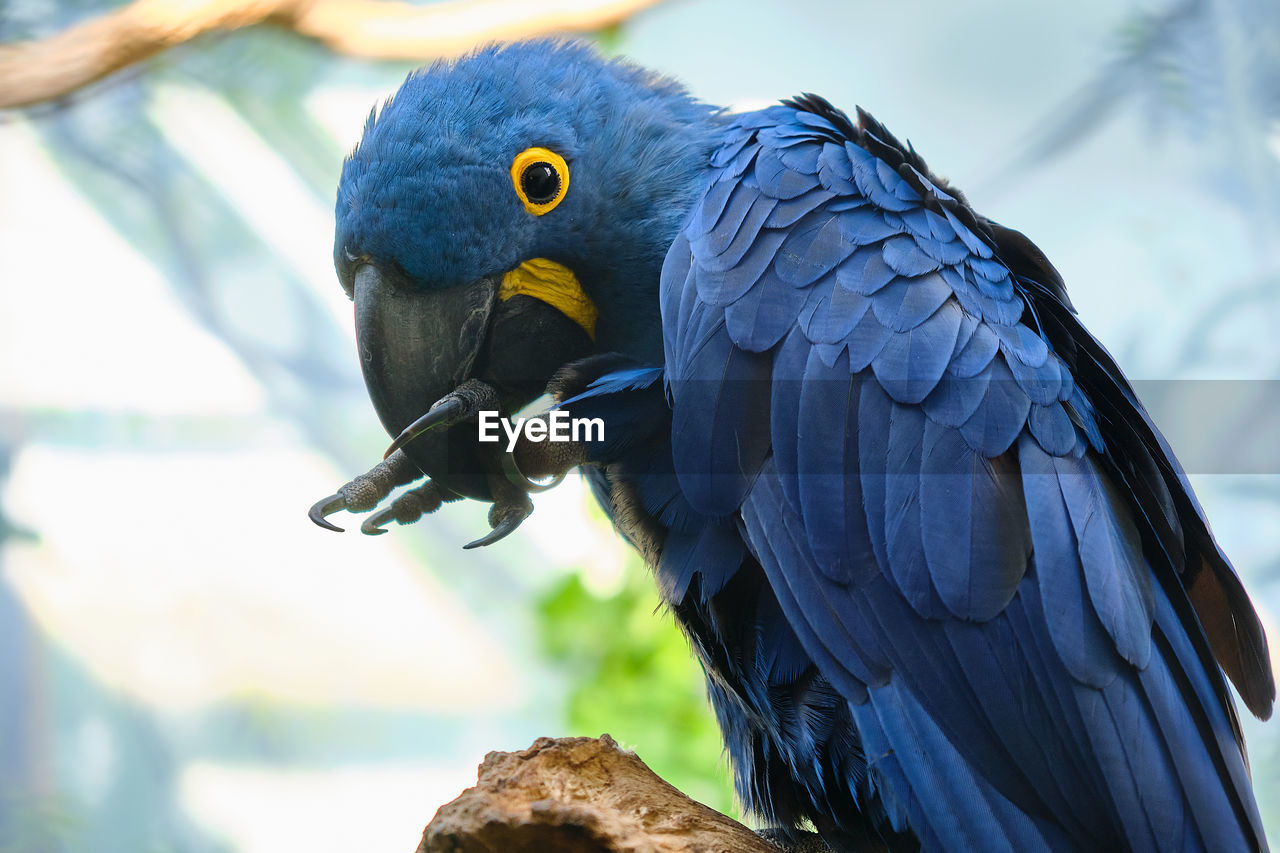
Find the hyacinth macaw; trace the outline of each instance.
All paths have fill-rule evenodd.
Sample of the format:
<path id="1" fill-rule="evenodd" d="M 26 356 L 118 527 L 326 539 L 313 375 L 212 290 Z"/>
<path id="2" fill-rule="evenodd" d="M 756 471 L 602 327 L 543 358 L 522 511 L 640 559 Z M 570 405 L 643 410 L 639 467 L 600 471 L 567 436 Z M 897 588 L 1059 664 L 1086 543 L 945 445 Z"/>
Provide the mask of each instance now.
<path id="1" fill-rule="evenodd" d="M 337 510 L 370 511 L 397 486 L 428 477 L 364 523 L 371 534 L 462 497 L 492 502 L 487 543 L 512 531 L 530 511 L 535 481 L 579 465 L 619 532 L 647 558 L 666 603 L 701 661 L 743 806 L 771 826 L 813 826 L 833 849 L 1013 850 L 1265 850 L 1266 844 L 1227 678 L 1255 716 L 1268 717 L 1275 693 L 1265 636 L 1238 577 L 1215 541 L 1183 471 L 1110 355 L 1079 323 L 1057 271 L 1025 236 L 988 220 L 866 112 L 852 119 L 815 95 L 738 115 L 697 102 L 677 83 L 579 44 L 536 41 L 482 50 L 417 72 L 373 115 L 343 169 L 337 197 L 336 271 L 355 308 L 360 359 L 374 406 L 395 442 L 387 459 L 311 510 L 318 523 Z M 537 443 L 526 433 L 513 450 L 477 441 L 478 411 L 515 412 L 545 391 L 570 414 L 604 420 L 603 440 Z"/>

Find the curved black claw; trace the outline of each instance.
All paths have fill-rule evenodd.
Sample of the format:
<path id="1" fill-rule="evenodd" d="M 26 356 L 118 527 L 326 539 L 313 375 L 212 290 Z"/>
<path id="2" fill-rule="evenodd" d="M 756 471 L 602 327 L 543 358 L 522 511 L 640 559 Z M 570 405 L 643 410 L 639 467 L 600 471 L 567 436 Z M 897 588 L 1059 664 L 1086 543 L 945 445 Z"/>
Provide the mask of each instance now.
<path id="1" fill-rule="evenodd" d="M 507 502 L 495 503 L 489 512 L 489 521 L 492 529 L 489 534 L 464 546 L 466 550 L 490 545 L 504 538 L 516 530 L 533 511 L 533 505 L 526 495 L 519 495 L 519 497 Z"/>
<path id="2" fill-rule="evenodd" d="M 381 535 L 388 531 L 382 526 L 396 520 L 396 513 L 393 508 L 389 507 L 378 512 L 363 521 L 360 527 L 361 533 L 372 536 Z"/>
<path id="3" fill-rule="evenodd" d="M 344 529 L 337 526 L 327 520 L 327 516 L 342 510 L 346 508 L 346 499 L 340 494 L 333 494 L 318 501 L 309 509 L 308 516 L 312 522 L 323 528 L 337 532 L 344 532 Z"/>
<path id="4" fill-rule="evenodd" d="M 488 534 L 463 546 L 465 550 L 491 545 L 504 538 L 518 528 L 525 518 L 517 516 L 512 516 L 503 520 Z"/>
<path id="5" fill-rule="evenodd" d="M 501 404 L 496 390 L 489 384 L 478 379 L 469 379 L 432 404 L 427 413 L 400 431 L 387 450 L 387 457 L 428 430 L 441 426 L 451 426 L 485 409 L 498 409 Z"/>
<path id="6" fill-rule="evenodd" d="M 442 424 L 446 425 L 465 416 L 467 405 L 463 400 L 455 397 L 446 397 L 425 414 L 420 417 L 403 430 L 395 438 L 384 454 L 384 460 L 418 436 Z"/>
<path id="7" fill-rule="evenodd" d="M 308 511 L 308 516 L 316 525 L 332 531 L 343 532 L 341 528 L 328 521 L 326 517 L 342 510 L 353 512 L 365 512 L 373 509 L 398 486 L 404 485 L 421 477 L 421 473 L 405 454 L 401 453 L 381 462 L 368 472 L 356 477 L 342 487 L 334 494 L 317 501 Z"/>

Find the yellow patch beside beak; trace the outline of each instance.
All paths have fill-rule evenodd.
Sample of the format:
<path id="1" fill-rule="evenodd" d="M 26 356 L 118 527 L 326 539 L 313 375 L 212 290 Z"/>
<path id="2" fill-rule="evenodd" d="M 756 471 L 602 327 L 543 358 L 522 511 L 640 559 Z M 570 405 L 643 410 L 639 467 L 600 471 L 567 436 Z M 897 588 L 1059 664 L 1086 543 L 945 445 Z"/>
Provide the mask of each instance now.
<path id="1" fill-rule="evenodd" d="M 498 292 L 498 298 L 505 300 L 518 295 L 530 296 L 551 305 L 582 328 L 594 342 L 598 312 L 596 306 L 585 293 L 573 272 L 562 265 L 543 258 L 536 258 L 527 261 L 505 274 Z"/>

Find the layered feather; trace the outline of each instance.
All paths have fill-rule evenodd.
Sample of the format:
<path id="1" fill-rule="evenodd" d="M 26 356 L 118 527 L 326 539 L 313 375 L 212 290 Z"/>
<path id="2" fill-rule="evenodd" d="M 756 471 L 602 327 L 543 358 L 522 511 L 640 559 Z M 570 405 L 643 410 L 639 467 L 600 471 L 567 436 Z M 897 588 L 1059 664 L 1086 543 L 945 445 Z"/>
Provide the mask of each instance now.
<path id="1" fill-rule="evenodd" d="M 694 511 L 718 518 L 737 510 L 745 537 L 798 641 L 817 668 L 848 701 L 869 756 L 868 777 L 899 829 L 909 827 L 928 845 L 1041 850 L 1075 846 L 1236 849 L 1265 846 L 1229 696 L 1211 651 L 1216 651 L 1256 711 L 1266 712 L 1274 695 L 1262 633 L 1175 460 L 1105 350 L 1077 324 L 1057 273 L 1026 238 L 979 217 L 909 149 L 863 113 L 857 126 L 819 99 L 808 97 L 745 117 L 730 128 L 703 197 L 670 251 L 661 287 L 667 380 L 676 426 L 671 439 L 675 474 Z M 1235 613 L 1206 636 L 1195 609 Z M 722 411 L 768 423 L 766 437 L 744 422 L 721 422 Z M 1187 596 L 1186 580 L 1205 585 L 1206 593 Z M 771 395 L 753 390 L 767 374 Z"/>

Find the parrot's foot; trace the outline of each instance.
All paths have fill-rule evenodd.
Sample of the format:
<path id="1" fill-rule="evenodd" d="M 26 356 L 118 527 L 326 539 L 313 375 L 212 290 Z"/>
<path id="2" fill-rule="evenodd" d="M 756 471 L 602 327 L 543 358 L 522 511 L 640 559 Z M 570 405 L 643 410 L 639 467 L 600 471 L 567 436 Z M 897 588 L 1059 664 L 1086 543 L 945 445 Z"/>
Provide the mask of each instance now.
<path id="1" fill-rule="evenodd" d="M 431 429 L 450 426 L 486 410 L 498 410 L 501 404 L 496 390 L 486 383 L 472 378 L 433 404 L 429 411 L 396 436 L 383 462 L 312 506 L 308 514 L 312 521 L 322 527 L 339 532 L 343 530 L 326 519 L 338 511 L 371 512 L 398 487 L 424 476 L 402 449 L 408 442 Z M 587 445 L 574 442 L 543 442 L 520 437 L 513 450 L 493 450 L 488 484 L 494 501 L 489 513 L 490 533 L 463 546 L 468 549 L 490 545 L 513 533 L 534 509 L 528 493 L 544 491 L 559 483 L 570 469 L 587 461 Z M 460 495 L 432 480 L 402 494 L 362 523 L 360 529 L 366 535 L 381 535 L 391 521 L 407 525 L 439 509 L 443 504 L 461 499 Z"/>
<path id="2" fill-rule="evenodd" d="M 495 502 L 488 515 L 492 533 L 463 547 L 469 549 L 492 544 L 513 532 L 533 512 L 533 504 L 527 494 L 545 491 L 559 484 L 570 469 L 586 462 L 587 445 L 570 442 L 541 442 L 522 437 L 516 441 L 515 450 L 502 452 L 501 463 L 504 478 L 491 476 L 489 481 Z M 545 482 L 536 482 L 548 478 Z"/>
<path id="3" fill-rule="evenodd" d="M 435 512 L 442 504 L 458 500 L 461 496 L 433 481 L 429 481 L 421 486 L 406 492 L 395 499 L 392 504 L 376 513 L 361 524 L 361 532 L 367 535 L 379 535 L 385 533 L 384 525 L 394 521 L 401 525 L 413 524 L 424 515 Z"/>
<path id="4" fill-rule="evenodd" d="M 535 493 L 545 491 L 557 485 L 563 480 L 572 465 L 543 464 L 541 452 L 527 450 L 530 446 L 539 448 L 545 445 L 536 445 L 522 438 L 517 444 L 517 451 L 505 451 L 500 458 L 504 475 L 512 486 L 526 493 Z M 532 468 L 535 472 L 532 478 L 525 474 L 517 457 L 523 457 L 526 465 L 532 464 Z M 535 481 L 544 477 L 550 477 L 549 481 L 540 483 Z"/>
<path id="5" fill-rule="evenodd" d="M 524 520 L 532 514 L 533 504 L 523 488 L 493 477 L 492 487 L 495 500 L 489 512 L 490 533 L 465 545 L 464 550 L 487 546 L 500 540 L 516 530 Z"/>
<path id="6" fill-rule="evenodd" d="M 368 472 L 355 478 L 343 486 L 334 494 L 318 501 L 309 509 L 308 516 L 318 526 L 338 532 L 344 531 L 327 520 L 327 516 L 342 510 L 353 512 L 367 512 L 373 509 L 397 487 L 409 483 L 423 475 L 402 451 L 395 451 Z"/>
<path id="7" fill-rule="evenodd" d="M 542 492 L 560 483 L 572 468 L 585 464 L 588 459 L 589 447 L 586 443 L 562 441 L 533 441 L 523 436 L 517 440 L 514 451 L 504 453 L 501 460 L 503 472 L 509 482 L 524 492 Z M 537 482 L 548 478 L 548 482 Z"/>
<path id="8" fill-rule="evenodd" d="M 413 439 L 434 428 L 452 425 L 475 415 L 480 411 L 499 409 L 500 401 L 497 393 L 493 387 L 479 380 L 469 379 L 457 388 L 434 403 L 426 413 L 417 419 L 397 435 L 383 457 L 388 458 Z"/>

